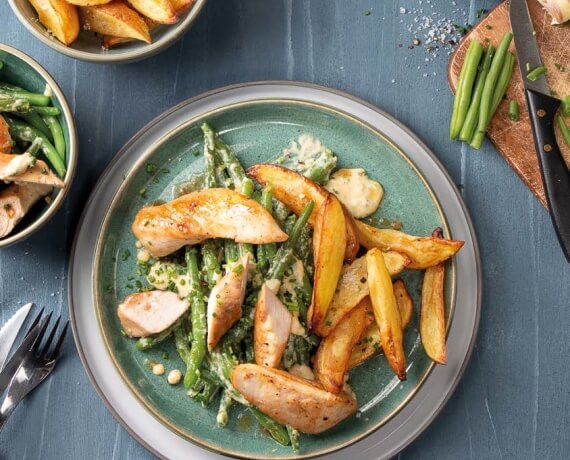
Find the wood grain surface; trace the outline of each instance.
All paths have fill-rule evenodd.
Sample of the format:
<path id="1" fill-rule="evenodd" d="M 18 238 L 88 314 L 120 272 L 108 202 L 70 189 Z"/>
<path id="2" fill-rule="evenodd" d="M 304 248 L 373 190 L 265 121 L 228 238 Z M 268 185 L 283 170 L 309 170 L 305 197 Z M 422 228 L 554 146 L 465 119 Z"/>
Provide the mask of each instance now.
<path id="1" fill-rule="evenodd" d="M 446 81 L 447 49 L 434 56 L 422 47 L 408 48 L 416 34 L 424 41 L 424 34 L 415 32 L 417 17 L 436 15 L 458 24 L 475 23 L 478 9 L 496 6 L 496 0 L 405 0 L 209 0 L 194 27 L 175 45 L 149 60 L 126 65 L 98 65 L 72 60 L 42 45 L 17 21 L 6 1 L 0 1 L 0 42 L 16 47 L 38 60 L 60 84 L 75 115 L 79 135 L 80 155 L 76 178 L 66 202 L 50 224 L 21 244 L 0 250 L 0 324 L 7 320 L 22 302 L 30 301 L 67 316 L 67 273 L 70 248 L 81 211 L 95 181 L 119 149 L 148 121 L 181 101 L 222 85 L 265 79 L 290 79 L 314 82 L 347 91 L 383 109 L 410 127 L 436 154 L 462 192 L 478 234 L 483 270 L 483 306 L 480 330 L 473 356 L 455 393 L 440 414 L 419 438 L 399 455 L 398 459 L 428 460 L 565 459 L 570 451 L 570 300 L 570 267 L 562 255 L 548 214 L 487 141 L 479 152 L 448 139 L 448 124 L 453 100 Z M 117 423 L 91 386 L 71 339 L 65 343 L 63 358 L 52 376 L 21 403 L 0 435 L 0 460 L 144 460 L 154 458 Z M 421 15 L 408 12 L 423 8 Z"/>
<path id="2" fill-rule="evenodd" d="M 523 84 L 517 61 L 506 95 L 489 127 L 488 136 L 499 152 L 545 207 L 547 206 L 537 158 L 534 146 L 531 124 L 529 119 Z M 548 70 L 546 77 L 553 95 L 560 97 L 570 94 L 570 25 L 556 26 L 551 25 L 551 17 L 543 9 L 537 0 L 529 0 L 528 4 L 543 62 Z M 506 0 L 494 9 L 468 33 L 456 49 L 449 62 L 448 76 L 451 87 L 455 91 L 459 75 L 470 40 L 477 40 L 484 44 L 490 43 L 497 46 L 504 33 L 511 30 L 509 16 L 509 0 Z M 520 119 L 516 122 L 511 121 L 508 116 L 508 103 L 511 99 L 519 103 Z M 570 168 L 570 149 L 562 139 L 556 123 L 556 132 L 560 150 Z M 516 53 L 514 42 L 511 46 L 511 52 Z M 558 69 L 556 64 L 564 66 L 563 69 Z"/>

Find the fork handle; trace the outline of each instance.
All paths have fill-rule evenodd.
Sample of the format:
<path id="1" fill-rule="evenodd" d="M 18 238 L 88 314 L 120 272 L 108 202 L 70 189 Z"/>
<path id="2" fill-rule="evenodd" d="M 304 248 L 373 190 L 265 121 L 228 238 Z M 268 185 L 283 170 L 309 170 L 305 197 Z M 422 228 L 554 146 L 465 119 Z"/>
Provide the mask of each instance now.
<path id="1" fill-rule="evenodd" d="M 14 410 L 23 398 L 18 398 L 14 399 L 10 396 L 9 392 L 5 397 L 0 408 L 0 432 L 2 431 L 8 419 Z"/>

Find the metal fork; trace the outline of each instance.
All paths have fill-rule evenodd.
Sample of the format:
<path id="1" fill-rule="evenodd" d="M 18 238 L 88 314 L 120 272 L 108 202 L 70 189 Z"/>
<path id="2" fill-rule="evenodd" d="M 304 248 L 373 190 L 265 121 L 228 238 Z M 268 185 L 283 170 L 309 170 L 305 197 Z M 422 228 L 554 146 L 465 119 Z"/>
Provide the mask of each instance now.
<path id="1" fill-rule="evenodd" d="M 57 330 L 62 316 L 59 316 L 42 346 L 42 340 L 48 328 L 52 313 L 50 313 L 42 322 L 41 331 L 28 352 L 25 356 L 19 369 L 12 379 L 8 388 L 6 396 L 0 407 L 0 430 L 1 432 L 8 419 L 18 404 L 52 372 L 58 359 L 68 326 L 67 320 L 62 330 L 56 338 Z M 51 345 L 55 338 L 55 344 L 52 348 Z"/>

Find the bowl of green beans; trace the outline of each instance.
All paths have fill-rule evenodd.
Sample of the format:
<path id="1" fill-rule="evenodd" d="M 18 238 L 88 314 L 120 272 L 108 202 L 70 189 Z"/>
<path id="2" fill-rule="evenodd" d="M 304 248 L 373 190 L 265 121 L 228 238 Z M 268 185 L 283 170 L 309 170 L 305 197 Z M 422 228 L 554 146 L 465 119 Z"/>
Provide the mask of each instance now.
<path id="1" fill-rule="evenodd" d="M 26 203 L 21 207 L 25 210 L 13 220 L 14 227 L 0 239 L 0 247 L 5 247 L 23 240 L 38 230 L 51 219 L 64 201 L 73 179 L 76 167 L 78 151 L 76 131 L 72 113 L 64 94 L 50 74 L 31 57 L 7 45 L 0 44 L 0 114 L 4 135 L 0 132 L 0 154 L 4 163 L 10 163 L 12 159 L 26 156 L 29 161 L 12 176 L 8 171 L 8 166 L 13 169 L 15 162 L 0 168 L 0 204 L 4 213 L 11 217 L 12 198 L 17 187 L 24 188 L 28 191 L 43 187 L 33 203 Z M 5 215 L 0 226 L 5 225 Z"/>

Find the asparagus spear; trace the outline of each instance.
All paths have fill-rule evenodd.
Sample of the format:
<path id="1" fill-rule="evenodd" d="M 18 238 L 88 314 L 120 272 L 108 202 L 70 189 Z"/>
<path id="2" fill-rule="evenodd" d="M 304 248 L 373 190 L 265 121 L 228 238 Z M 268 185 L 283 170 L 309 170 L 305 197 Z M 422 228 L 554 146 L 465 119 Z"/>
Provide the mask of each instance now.
<path id="1" fill-rule="evenodd" d="M 29 101 L 21 98 L 17 98 L 13 96 L 0 93 L 0 112 L 12 112 L 16 113 L 29 112 L 31 106 Z"/>

